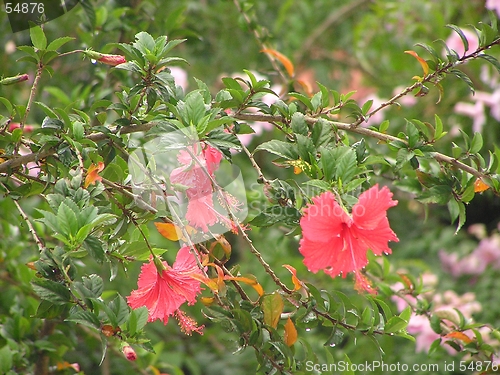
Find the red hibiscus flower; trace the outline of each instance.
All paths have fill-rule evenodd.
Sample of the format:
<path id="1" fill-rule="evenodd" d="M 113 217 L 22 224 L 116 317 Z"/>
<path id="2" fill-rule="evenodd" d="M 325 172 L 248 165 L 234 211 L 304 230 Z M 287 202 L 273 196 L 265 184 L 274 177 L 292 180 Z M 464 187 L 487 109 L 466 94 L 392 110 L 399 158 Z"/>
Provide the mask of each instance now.
<path id="1" fill-rule="evenodd" d="M 388 241 L 399 241 L 395 233 L 391 230 L 387 217 L 387 209 L 396 205 L 398 201 L 392 200 L 392 194 L 386 186 L 381 189 L 376 185 L 360 195 L 359 200 L 352 208 L 352 215 L 350 215 L 340 206 L 331 192 L 326 192 L 312 199 L 314 203 L 305 208 L 305 213 L 300 222 L 303 234 L 299 250 L 304 257 L 304 263 L 310 271 L 317 273 L 321 269 L 332 277 L 342 274 L 345 279 L 347 273 L 354 272 L 356 281 L 356 289 L 375 293 L 370 284 L 369 280 L 359 271 L 368 264 L 367 250 L 371 250 L 375 255 L 390 254 L 391 250 L 388 246 Z"/>
<path id="2" fill-rule="evenodd" d="M 166 261 L 160 262 L 164 269 L 160 272 L 152 259 L 141 267 L 141 271 L 138 281 L 138 289 L 131 292 L 131 295 L 127 297 L 127 301 L 131 308 L 135 309 L 145 305 L 149 312 L 148 322 L 152 322 L 158 319 L 167 324 L 169 316 L 176 314 L 180 306 L 187 301 L 189 305 L 195 303 L 197 294 L 201 292 L 200 282 L 192 277 L 193 274 L 203 275 L 197 264 L 195 257 L 187 246 L 183 246 L 179 251 L 172 267 L 169 266 Z"/>

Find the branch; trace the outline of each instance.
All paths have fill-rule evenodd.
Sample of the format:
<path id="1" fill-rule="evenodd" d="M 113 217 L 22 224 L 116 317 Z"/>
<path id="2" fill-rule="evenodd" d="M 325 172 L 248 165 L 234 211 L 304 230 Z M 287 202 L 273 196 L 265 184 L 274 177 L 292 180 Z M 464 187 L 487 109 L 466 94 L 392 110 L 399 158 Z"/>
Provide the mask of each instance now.
<path id="1" fill-rule="evenodd" d="M 0 173 L 9 173 L 13 169 L 30 162 L 37 161 L 56 154 L 56 148 L 51 148 L 44 151 L 31 153 L 26 155 L 16 156 L 13 157 L 0 164 Z M 133 125 L 117 128 L 111 131 L 111 134 L 116 135 L 127 134 L 144 131 L 145 132 L 149 130 L 157 124 L 157 122 L 150 122 L 138 125 Z M 109 138 L 108 134 L 104 133 L 95 133 L 87 137 L 87 139 L 96 142 Z"/>
<path id="2" fill-rule="evenodd" d="M 329 120 L 315 118 L 310 116 L 305 116 L 305 120 L 307 124 L 312 125 L 316 124 L 320 120 L 327 122 L 334 128 L 366 136 L 383 141 L 387 143 L 397 141 L 407 144 L 405 140 L 391 135 L 382 133 L 369 129 L 357 126 L 356 123 L 351 124 Z M 434 152 L 433 157 L 436 161 L 449 164 L 470 174 L 479 178 L 488 178 L 488 175 L 474 168 L 463 163 L 456 159 L 438 152 Z M 286 119 L 280 116 L 261 114 L 240 113 L 232 116 L 238 120 L 249 121 L 284 122 L 286 122 Z"/>

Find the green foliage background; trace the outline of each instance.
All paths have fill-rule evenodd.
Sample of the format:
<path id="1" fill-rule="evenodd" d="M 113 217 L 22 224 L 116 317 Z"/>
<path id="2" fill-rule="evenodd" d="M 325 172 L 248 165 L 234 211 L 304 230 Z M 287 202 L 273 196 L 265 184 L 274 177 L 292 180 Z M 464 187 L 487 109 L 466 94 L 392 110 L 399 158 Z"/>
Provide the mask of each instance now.
<path id="1" fill-rule="evenodd" d="M 370 93 L 383 98 L 392 97 L 395 88 L 411 86 L 413 76 L 422 74 L 416 59 L 402 52 L 412 50 L 425 54 L 415 43 L 431 44 L 436 39 L 446 40 L 453 32 L 445 25 L 451 23 L 463 27 L 489 20 L 482 0 L 434 1 L 394 1 L 270 0 L 244 3 L 265 41 L 292 60 L 299 77 L 319 82 L 342 93 L 357 89 L 355 98 L 360 100 Z M 86 328 L 58 325 L 56 333 L 46 340 L 37 338 L 42 322 L 31 318 L 37 313 L 38 299 L 27 286 L 33 276 L 26 264 L 37 259 L 36 247 L 12 200 L 0 196 L 0 348 L 4 347 L 6 337 L 18 343 L 12 362 L 31 355 L 29 341 L 39 349 L 48 348 L 55 359 L 62 355 L 70 363 L 77 362 L 86 374 L 113 374 L 134 373 L 151 365 L 169 374 L 220 375 L 254 374 L 257 364 L 253 350 L 239 348 L 234 334 L 225 331 L 222 325 L 211 323 L 203 316 L 201 303 L 187 309 L 189 313 L 206 325 L 204 336 L 186 337 L 172 321 L 166 326 L 156 322 L 147 326 L 156 354 L 140 351 L 137 363 L 127 362 L 119 353 L 109 352 L 101 366 L 101 341 Z M 77 6 L 67 14 L 46 24 L 44 30 L 49 40 L 64 36 L 76 38 L 62 48 L 62 52 L 87 48 L 106 53 L 119 53 L 110 43 L 129 43 L 138 31 L 146 31 L 155 37 L 168 34 L 169 39 L 186 38 L 186 42 L 176 48 L 174 54 L 190 62 L 182 66 L 188 73 L 190 88 L 196 88 L 195 77 L 205 82 L 215 94 L 222 87 L 221 78 L 250 69 L 278 83 L 278 78 L 243 16 L 232 1 L 163 1 L 155 0 L 109 1 L 91 1 L 91 6 Z M 427 271 L 439 275 L 439 291 L 452 289 L 461 294 L 473 289 L 484 310 L 475 319 L 485 320 L 496 328 L 500 325 L 500 307 L 495 302 L 499 271 L 488 269 L 474 285 L 465 280 L 455 280 L 441 269 L 438 256 L 440 250 L 465 254 L 477 247 L 477 241 L 464 230 L 454 235 L 456 223 L 451 225 L 446 207 L 417 205 L 410 194 L 400 191 L 396 197 L 400 203 L 388 213 L 391 225 L 401 241 L 393 245 L 390 260 L 395 269 L 406 269 L 417 275 Z M 94 64 L 75 53 L 53 63 L 54 75 L 43 75 L 40 85 L 44 87 L 35 99 L 51 107 L 71 107 L 83 110 L 99 99 L 112 99 L 122 84 L 132 85 L 129 72 Z M 347 337 L 335 346 L 326 345 L 331 332 L 318 327 L 299 327 L 299 338 L 307 340 L 321 362 L 344 359 L 346 353 L 353 363 L 383 359 L 385 363 L 443 363 L 452 360 L 441 347 L 431 355 L 415 352 L 415 344 L 403 338 L 383 336 L 380 340 L 382 351 L 359 334 Z M 261 228 L 253 227 L 249 236 L 282 280 L 290 281 L 290 274 L 280 266 L 285 263 L 295 267 L 301 279 L 321 289 L 342 291 L 355 301 L 358 297 L 352 289 L 352 283 L 307 271 L 298 252 L 298 236 L 285 236 L 286 231 L 279 227 Z M 468 99 L 470 93 L 466 84 L 450 76 L 443 82 L 444 94 L 438 105 L 438 90 L 434 89 L 411 107 L 391 107 L 383 112 L 390 121 L 392 135 L 405 128 L 405 118 L 434 122 L 434 113 L 440 116 L 447 131 L 455 124 L 472 136 L 472 119 L 454 113 L 454 104 Z M 88 272 L 100 274 L 105 281 L 107 293 L 119 292 L 125 297 L 135 287 L 140 264 L 136 263 L 127 270 L 119 269 L 117 278 L 109 283 L 109 272 L 87 257 L 83 261 Z M 498 223 L 498 197 L 487 191 L 470 202 L 466 227 L 478 222 L 487 224 L 491 231 Z M 227 235 L 234 249 L 231 262 L 245 265 L 245 272 L 254 274 L 266 290 L 274 287 L 238 237 Z M 253 206 L 249 218 L 255 217 L 267 201 L 260 185 L 255 184 L 256 173 L 243 155 L 234 155 L 234 161 L 242 169 Z M 32 65 L 17 60 L 23 53 L 6 48 L 0 52 L 0 75 L 7 76 L 33 71 Z M 11 34 L 5 11 L 0 13 L 0 46 L 30 45 L 29 31 Z M 270 154 L 260 152 L 255 155 L 265 175 L 301 180 L 302 176 L 294 176 L 291 170 L 272 165 Z M 483 129 L 484 149 L 493 149 L 500 136 L 499 123 L 488 114 L 487 123 Z M 14 102 L 25 102 L 29 95 L 29 85 L 0 86 L 0 95 Z M 48 205 L 35 194 L 19 202 L 30 217 L 41 217 L 35 208 L 48 210 Z M 464 68 L 480 91 L 483 84 L 479 78 L 482 64 L 473 62 Z M 159 246 L 176 248 L 149 225 L 151 243 Z M 27 124 L 40 125 L 46 114 L 35 105 Z M 278 137 L 279 131 L 267 131 L 252 141 L 251 150 L 264 141 Z M 460 143 L 462 138 L 449 135 L 440 141 L 441 148 L 449 153 L 452 141 Z M 400 186 L 411 192 L 411 172 L 410 176 L 400 181 Z M 372 143 L 369 148 L 388 154 L 387 146 Z M 37 230 L 43 237 L 45 227 L 36 222 Z M 175 259 L 173 252 L 165 254 L 170 263 Z M 0 363 L 8 357 L 0 351 Z M 498 48 L 490 53 L 500 57 Z M 301 345 L 296 345 L 300 357 Z M 59 373 L 73 373 L 68 369 Z"/>

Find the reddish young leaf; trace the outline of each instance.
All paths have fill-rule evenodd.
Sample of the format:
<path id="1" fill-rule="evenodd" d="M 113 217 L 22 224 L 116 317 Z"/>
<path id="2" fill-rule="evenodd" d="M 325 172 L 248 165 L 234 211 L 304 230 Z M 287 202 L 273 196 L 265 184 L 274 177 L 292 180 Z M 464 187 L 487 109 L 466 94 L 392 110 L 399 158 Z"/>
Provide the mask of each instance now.
<path id="1" fill-rule="evenodd" d="M 421 65 L 424 72 L 424 78 L 429 72 L 429 67 L 426 61 L 419 56 L 415 51 L 409 50 L 407 51 L 405 51 L 403 52 L 411 55 L 417 59 Z"/>
<path id="2" fill-rule="evenodd" d="M 479 178 L 475 181 L 474 186 L 474 192 L 483 192 L 489 189 L 490 187 L 490 186 L 486 184 Z"/>
<path id="3" fill-rule="evenodd" d="M 104 168 L 104 163 L 100 161 L 97 165 L 93 164 L 88 168 L 87 173 L 84 184 L 84 188 L 87 188 L 90 184 L 95 184 L 96 181 L 102 181 L 102 177 L 97 173 L 100 173 Z"/>
<path id="4" fill-rule="evenodd" d="M 273 49 L 272 49 L 267 48 L 260 51 L 268 54 L 274 57 L 281 62 L 281 63 L 285 68 L 289 76 L 292 77 L 294 76 L 294 66 L 290 59 L 281 53 Z"/>
<path id="5" fill-rule="evenodd" d="M 296 291 L 302 288 L 303 284 L 303 282 L 299 279 L 297 278 L 296 273 L 297 272 L 295 268 L 289 265 L 286 264 L 282 266 L 287 269 L 292 275 L 292 281 L 294 285 L 294 291 Z"/>

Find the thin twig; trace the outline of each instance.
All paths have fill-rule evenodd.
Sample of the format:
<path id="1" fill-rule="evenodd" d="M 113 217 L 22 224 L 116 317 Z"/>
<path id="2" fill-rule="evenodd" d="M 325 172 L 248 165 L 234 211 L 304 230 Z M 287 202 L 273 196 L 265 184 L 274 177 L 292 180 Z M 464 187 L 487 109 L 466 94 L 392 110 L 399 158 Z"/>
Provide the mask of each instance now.
<path id="1" fill-rule="evenodd" d="M 36 232 L 27 215 L 19 204 L 17 200 L 13 199 L 13 202 L 20 214 L 23 219 L 26 223 L 33 238 L 40 252 L 44 252 L 43 251 L 45 247 L 42 242 L 42 241 Z M 9 192 L 9 191 L 6 186 L 2 183 L 0 183 L 0 185 Z"/>

